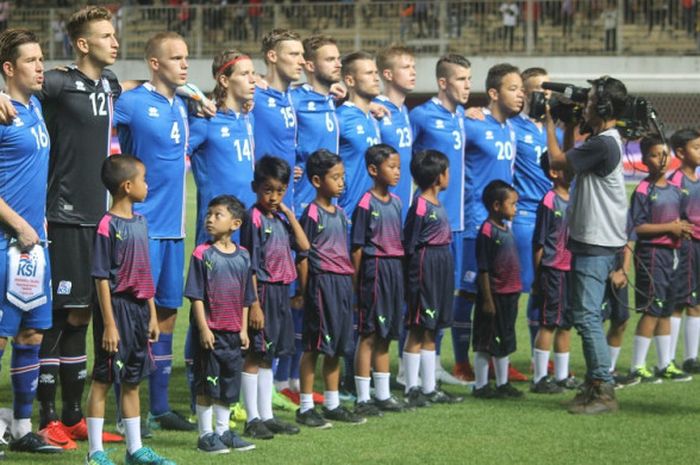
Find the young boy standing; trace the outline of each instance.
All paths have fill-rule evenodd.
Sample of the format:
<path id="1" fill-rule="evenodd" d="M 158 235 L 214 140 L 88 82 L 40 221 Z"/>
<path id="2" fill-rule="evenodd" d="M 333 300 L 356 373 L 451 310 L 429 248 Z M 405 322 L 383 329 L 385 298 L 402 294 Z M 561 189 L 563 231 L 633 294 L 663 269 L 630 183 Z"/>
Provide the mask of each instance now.
<path id="1" fill-rule="evenodd" d="M 385 144 L 378 144 L 368 149 L 365 155 L 367 170 L 374 183 L 373 187 L 362 196 L 353 214 L 351 238 L 352 246 L 352 259 L 355 270 L 355 281 L 359 311 L 358 321 L 359 341 L 355 355 L 355 384 L 357 395 L 356 413 L 369 416 L 378 415 L 383 411 L 401 411 L 404 405 L 390 394 L 390 373 L 389 346 L 392 339 L 398 339 L 404 292 L 402 262 L 404 253 L 402 243 L 402 201 L 388 190 L 398 184 L 401 172 L 401 159 L 396 150 Z M 374 365 L 375 402 L 370 402 L 370 374 L 372 361 Z"/>
<path id="2" fill-rule="evenodd" d="M 112 206 L 99 223 L 95 239 L 92 272 L 95 282 L 101 312 L 95 312 L 93 330 L 95 357 L 92 382 L 87 404 L 87 424 L 89 449 L 86 461 L 89 465 L 114 465 L 103 449 L 103 429 L 106 396 L 112 383 L 120 385 L 120 404 L 127 445 L 126 464 L 144 464 L 174 465 L 173 461 L 160 457 L 151 448 L 142 446 L 139 389 L 139 383 L 153 372 L 154 368 L 151 357 L 151 344 L 158 340 L 159 332 L 154 298 L 155 289 L 152 277 L 148 246 L 148 231 L 145 217 L 133 213 L 134 203 L 143 202 L 148 192 L 145 166 L 138 158 L 128 155 L 116 155 L 105 159 L 100 177 L 113 198 Z"/>
<path id="3" fill-rule="evenodd" d="M 348 220 L 343 210 L 333 204 L 333 200 L 341 195 L 345 186 L 344 179 L 345 171 L 341 157 L 321 148 L 307 159 L 306 174 L 317 192 L 316 198 L 305 210 L 300 220 L 303 229 L 311 245 L 309 253 L 299 255 L 299 283 L 305 303 L 302 341 L 304 348 L 301 364 L 300 407 L 296 415 L 296 421 L 302 425 L 319 428 L 327 428 L 333 425 L 325 420 L 334 420 L 358 424 L 366 422 L 366 419 L 347 410 L 339 401 L 339 379 L 340 375 L 339 358 L 353 353 L 352 277 L 354 272 L 350 258 L 347 238 Z M 319 354 L 324 354 L 323 371 L 325 388 L 322 415 L 315 410 L 312 393 L 316 363 Z"/>
<path id="4" fill-rule="evenodd" d="M 217 454 L 230 452 L 230 447 L 240 451 L 254 449 L 254 445 L 244 441 L 229 429 L 230 404 L 238 402 L 241 381 L 242 361 L 241 348 L 246 349 L 250 345 L 247 331 L 249 306 L 256 300 L 249 252 L 231 241 L 231 234 L 240 228 L 245 216 L 245 208 L 234 196 L 220 195 L 211 200 L 208 206 L 205 227 L 212 240 L 197 246 L 192 255 L 184 293 L 191 301 L 192 339 L 196 342 L 193 357 L 194 384 L 197 394 L 196 403 L 199 437 L 197 448 L 203 452 Z M 215 430 L 212 430 L 212 415 L 215 422 Z"/>
<path id="5" fill-rule="evenodd" d="M 454 261 L 450 248 L 452 233 L 447 212 L 438 199 L 438 194 L 446 190 L 449 184 L 449 161 L 446 155 L 434 150 L 424 150 L 414 154 L 411 164 L 411 174 L 421 193 L 409 210 L 404 228 L 404 249 L 406 256 L 407 301 L 408 311 L 407 318 L 408 336 L 405 343 L 403 358 L 407 403 L 412 407 L 422 407 L 432 403 L 451 403 L 463 401 L 462 397 L 454 397 L 436 388 L 436 366 L 435 341 L 436 331 L 452 325 L 452 300 L 454 289 Z M 417 385 L 420 370 L 422 386 Z"/>
<path id="6" fill-rule="evenodd" d="M 637 237 L 635 249 L 636 279 L 636 305 L 641 313 L 634 339 L 630 377 L 648 383 L 657 383 L 664 379 L 687 382 L 691 377 L 672 365 L 670 318 L 674 307 L 673 282 L 681 277 L 677 274 L 678 253 L 681 239 L 689 237 L 693 230 L 692 225 L 681 218 L 681 190 L 669 184 L 665 176 L 671 158 L 666 146 L 660 138 L 644 138 L 641 142 L 642 161 L 648 170 L 649 176 L 640 182 L 632 196 L 630 211 L 631 222 Z M 653 336 L 657 350 L 657 372 L 653 373 L 646 368 L 646 356 Z"/>
<path id="7" fill-rule="evenodd" d="M 309 250 L 308 240 L 294 214 L 282 201 L 285 195 L 291 176 L 290 166 L 281 158 L 265 156 L 256 162 L 252 187 L 257 197 L 257 203 L 249 210 L 248 218 L 241 231 L 241 243 L 251 253 L 251 265 L 254 272 L 253 280 L 256 284 L 258 300 L 251 305 L 249 319 L 249 331 L 251 346 L 245 358 L 244 371 L 242 375 L 242 390 L 247 415 L 246 436 L 262 439 L 270 439 L 275 434 L 296 434 L 300 431 L 297 426 L 283 422 L 273 416 L 272 405 L 273 381 L 272 364 L 273 358 L 294 353 L 294 327 L 289 301 L 290 286 L 296 279 L 297 275 L 292 254 L 292 247 L 298 254 Z"/>
<path id="8" fill-rule="evenodd" d="M 571 260 L 571 255 L 566 246 L 567 237 L 566 216 L 569 198 L 570 172 L 566 170 L 551 170 L 548 157 L 542 157 L 540 163 L 542 170 L 555 186 L 544 195 L 537 210 L 533 241 L 534 286 L 531 300 L 540 317 L 533 353 L 534 373 L 531 389 L 532 393 L 558 393 L 564 390 L 558 383 L 566 383 L 569 376 L 569 350 L 572 321 L 567 302 L 567 283 Z M 555 380 L 547 376 L 550 350 L 554 336 L 554 356 Z"/>
<path id="9" fill-rule="evenodd" d="M 700 338 L 700 181 L 696 175 L 698 166 L 700 166 L 700 131 L 692 128 L 678 130 L 671 138 L 671 144 L 675 154 L 681 161 L 681 167 L 670 176 L 669 182 L 681 189 L 682 199 L 682 209 L 681 216 L 693 225 L 693 231 L 689 239 L 682 240 L 679 252 L 679 271 L 684 279 L 675 280 L 677 286 L 673 293 L 678 298 L 671 320 L 671 353 L 673 358 L 676 352 L 676 347 L 683 309 L 687 309 L 687 313 L 684 342 L 685 340 L 683 370 L 692 373 L 700 373 L 700 363 L 697 358 Z"/>
<path id="10" fill-rule="evenodd" d="M 515 324 L 517 317 L 519 295 L 521 290 L 520 265 L 516 244 L 512 231 L 506 222 L 512 221 L 516 213 L 516 206 L 518 195 L 514 188 L 504 181 L 493 180 L 484 188 L 482 201 L 488 212 L 488 217 L 481 227 L 477 236 L 476 247 L 478 270 L 478 288 L 474 326 L 473 344 L 475 353 L 475 381 L 473 396 L 479 398 L 515 398 L 522 397 L 523 393 L 510 384 L 508 379 L 509 363 L 509 355 L 516 350 Z M 496 379 L 495 390 L 488 382 L 488 365 L 489 357 L 493 357 Z"/>

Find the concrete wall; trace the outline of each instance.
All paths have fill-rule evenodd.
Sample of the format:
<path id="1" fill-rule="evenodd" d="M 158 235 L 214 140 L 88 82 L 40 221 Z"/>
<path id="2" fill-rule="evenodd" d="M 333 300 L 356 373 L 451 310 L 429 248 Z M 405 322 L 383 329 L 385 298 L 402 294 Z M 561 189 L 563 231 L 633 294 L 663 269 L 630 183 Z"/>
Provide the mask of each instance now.
<path id="1" fill-rule="evenodd" d="M 700 56 L 682 56 L 606 57 L 528 57 L 486 56 L 484 57 L 469 57 L 472 63 L 473 75 L 473 92 L 485 92 L 484 83 L 487 69 L 494 64 L 502 62 L 509 62 L 523 69 L 533 66 L 545 67 L 549 72 L 553 80 L 572 83 L 578 85 L 585 85 L 585 80 L 608 74 L 622 80 L 632 93 L 696 93 L 700 84 Z M 418 58 L 417 65 L 418 70 L 416 93 L 430 94 L 435 91 L 434 67 L 438 57 Z M 190 80 L 206 92 L 213 87 L 213 80 L 210 74 L 211 60 L 190 60 Z M 143 60 L 121 60 L 112 68 L 122 80 L 131 79 L 148 79 L 148 71 Z M 265 68 L 262 60 L 255 59 L 255 65 L 258 72 L 264 74 Z M 52 62 L 47 65 L 47 70 L 62 63 Z"/>

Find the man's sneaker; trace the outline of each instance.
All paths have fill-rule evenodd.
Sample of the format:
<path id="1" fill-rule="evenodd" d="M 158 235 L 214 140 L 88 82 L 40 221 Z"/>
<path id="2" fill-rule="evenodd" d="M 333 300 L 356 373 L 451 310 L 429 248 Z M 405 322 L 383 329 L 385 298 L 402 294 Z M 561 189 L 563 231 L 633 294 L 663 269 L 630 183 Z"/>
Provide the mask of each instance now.
<path id="1" fill-rule="evenodd" d="M 652 384 L 657 384 L 662 383 L 662 379 L 656 376 L 649 370 L 645 367 L 638 367 L 630 372 L 629 378 L 637 378 L 639 383 Z"/>
<path id="2" fill-rule="evenodd" d="M 160 456 L 149 447 L 142 447 L 132 454 L 127 451 L 125 457 L 125 465 L 177 465 L 174 461 L 168 459 Z"/>
<path id="3" fill-rule="evenodd" d="M 292 391 L 289 387 L 284 389 L 279 392 L 286 397 L 293 403 L 297 406 L 300 404 L 300 396 L 299 392 Z"/>
<path id="4" fill-rule="evenodd" d="M 153 434 L 150 427 L 148 419 L 141 418 L 140 425 L 141 439 L 149 439 L 153 437 Z M 116 422 L 116 429 L 119 434 L 124 435 L 125 433 L 125 428 L 121 419 Z"/>
<path id="5" fill-rule="evenodd" d="M 686 382 L 692 380 L 692 376 L 685 372 L 677 368 L 672 361 L 667 367 L 662 370 L 657 370 L 656 374 L 660 379 L 673 381 L 680 382 Z"/>
<path id="6" fill-rule="evenodd" d="M 417 386 L 410 389 L 405 398 L 406 403 L 409 408 L 419 408 L 426 407 L 430 405 L 429 401 L 423 393 L 420 387 Z"/>
<path id="7" fill-rule="evenodd" d="M 243 452 L 252 450 L 256 448 L 256 446 L 250 442 L 246 441 L 239 436 L 232 430 L 226 430 L 220 437 L 223 444 L 237 452 Z"/>
<path id="8" fill-rule="evenodd" d="M 283 395 L 275 390 L 273 390 L 272 397 L 272 404 L 273 408 L 285 411 L 295 411 L 298 405 L 294 403 L 287 397 Z"/>
<path id="9" fill-rule="evenodd" d="M 273 418 L 266 420 L 263 422 L 265 426 L 268 430 L 274 434 L 294 435 L 299 433 L 300 429 L 295 425 L 282 421 L 277 418 L 273 417 Z"/>
<path id="10" fill-rule="evenodd" d="M 497 392 L 489 382 L 480 388 L 473 388 L 472 392 L 472 396 L 476 398 L 485 399 L 493 399 L 498 397 Z"/>
<path id="11" fill-rule="evenodd" d="M 461 385 L 463 386 L 468 384 L 468 382 L 458 378 L 454 376 L 443 368 L 439 363 L 436 367 L 436 374 L 435 372 L 436 380 L 441 383 L 453 385 Z"/>
<path id="12" fill-rule="evenodd" d="M 456 396 L 448 393 L 437 389 L 432 392 L 424 395 L 431 404 L 449 404 L 460 403 L 465 399 L 461 396 Z"/>
<path id="13" fill-rule="evenodd" d="M 331 423 L 326 421 L 315 409 L 310 409 L 302 413 L 301 413 L 300 409 L 297 409 L 296 414 L 296 422 L 302 425 L 309 427 L 320 429 L 327 429 L 332 427 Z"/>
<path id="14" fill-rule="evenodd" d="M 60 423 L 66 433 L 66 435 L 75 441 L 86 441 L 88 438 L 87 422 L 84 416 L 79 422 L 74 425 L 70 426 Z M 103 431 L 102 436 L 103 443 L 116 443 L 124 441 L 124 437 L 120 435 L 105 431 Z"/>
<path id="15" fill-rule="evenodd" d="M 700 373 L 700 361 L 697 360 L 699 359 L 688 359 L 684 361 L 682 366 L 683 370 L 687 373 L 695 374 Z"/>
<path id="16" fill-rule="evenodd" d="M 63 452 L 62 447 L 53 445 L 47 443 L 38 435 L 32 432 L 29 432 L 19 439 L 10 441 L 9 448 L 11 451 L 37 453 L 58 453 Z"/>
<path id="17" fill-rule="evenodd" d="M 340 404 L 339 406 L 332 410 L 322 407 L 322 416 L 327 420 L 336 421 L 354 424 L 363 424 L 367 422 L 366 418 L 363 417 L 352 412 Z"/>
<path id="18" fill-rule="evenodd" d="M 475 379 L 473 368 L 467 360 L 466 362 L 460 362 L 455 364 L 453 368 L 452 373 L 454 377 L 463 381 L 467 383 L 472 383 Z"/>
<path id="19" fill-rule="evenodd" d="M 254 439 L 267 440 L 274 438 L 273 432 L 268 429 L 264 423 L 260 418 L 256 418 L 246 424 L 243 435 Z"/>
<path id="20" fill-rule="evenodd" d="M 104 451 L 97 451 L 92 454 L 86 455 L 85 461 L 85 465 L 115 465 L 113 461 L 109 458 L 108 454 Z"/>
<path id="21" fill-rule="evenodd" d="M 568 376 L 568 377 L 561 380 L 556 381 L 556 384 L 562 388 L 566 390 L 577 390 L 581 383 L 573 376 Z"/>
<path id="22" fill-rule="evenodd" d="M 225 454 L 230 452 L 230 449 L 222 442 L 221 438 L 217 433 L 211 432 L 199 438 L 197 444 L 197 449 L 202 452 L 210 454 Z"/>
<path id="23" fill-rule="evenodd" d="M 354 409 L 354 413 L 362 417 L 370 417 L 374 416 L 379 417 L 383 416 L 382 412 L 373 402 L 367 401 L 362 402 L 357 402 Z"/>
<path id="24" fill-rule="evenodd" d="M 523 397 L 524 393 L 514 387 L 510 382 L 501 385 L 496 387 L 497 397 L 502 398 L 519 398 Z"/>
<path id="25" fill-rule="evenodd" d="M 386 412 L 401 412 L 406 410 L 407 406 L 404 402 L 398 399 L 392 395 L 388 398 L 383 400 L 374 399 L 374 405 L 380 410 Z"/>
<path id="26" fill-rule="evenodd" d="M 197 425 L 189 422 L 187 418 L 175 410 L 172 410 L 165 413 L 155 416 L 149 413 L 148 420 L 151 429 L 155 430 L 159 429 L 175 431 L 194 431 L 197 429 Z"/>
<path id="27" fill-rule="evenodd" d="M 509 382 L 527 382 L 528 380 L 528 376 L 524 374 L 519 371 L 511 364 L 510 363 L 508 370 L 508 378 Z"/>
<path id="28" fill-rule="evenodd" d="M 48 444 L 60 447 L 66 450 L 73 450 L 77 449 L 77 445 L 66 432 L 63 425 L 60 421 L 55 420 L 50 422 L 42 429 L 38 431 L 38 435 Z"/>
<path id="29" fill-rule="evenodd" d="M 531 392 L 539 394 L 557 394 L 563 392 L 564 388 L 559 385 L 552 379 L 546 376 L 545 376 L 536 383 L 531 383 L 530 390 Z"/>

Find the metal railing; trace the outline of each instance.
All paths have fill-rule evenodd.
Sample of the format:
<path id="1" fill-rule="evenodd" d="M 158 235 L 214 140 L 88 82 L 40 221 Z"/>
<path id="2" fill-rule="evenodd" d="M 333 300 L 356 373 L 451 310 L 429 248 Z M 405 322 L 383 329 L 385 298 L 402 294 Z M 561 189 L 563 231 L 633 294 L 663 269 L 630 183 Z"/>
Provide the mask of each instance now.
<path id="1" fill-rule="evenodd" d="M 445 0 L 399 1 L 343 0 L 325 3 L 303 3 L 287 0 L 259 3 L 237 3 L 224 6 L 198 5 L 175 7 L 154 7 L 124 6 L 115 9 L 114 19 L 121 45 L 121 58 L 141 58 L 146 40 L 155 31 L 176 30 L 186 37 L 190 47 L 190 55 L 195 58 L 208 58 L 225 48 L 237 48 L 252 54 L 259 54 L 261 35 L 275 27 L 294 29 L 305 37 L 317 31 L 335 36 L 343 52 L 358 49 L 373 50 L 393 42 L 404 42 L 413 47 L 418 55 L 436 55 L 450 51 L 470 55 L 677 55 L 697 53 L 700 42 L 696 29 L 698 11 L 695 5 L 685 9 L 679 0 L 527 0 L 510 2 L 498 0 Z M 72 11 L 58 8 L 38 9 L 18 9 L 12 11 L 9 26 L 27 27 L 38 33 L 47 56 L 52 59 L 67 58 L 73 54 L 64 38 L 63 23 Z"/>

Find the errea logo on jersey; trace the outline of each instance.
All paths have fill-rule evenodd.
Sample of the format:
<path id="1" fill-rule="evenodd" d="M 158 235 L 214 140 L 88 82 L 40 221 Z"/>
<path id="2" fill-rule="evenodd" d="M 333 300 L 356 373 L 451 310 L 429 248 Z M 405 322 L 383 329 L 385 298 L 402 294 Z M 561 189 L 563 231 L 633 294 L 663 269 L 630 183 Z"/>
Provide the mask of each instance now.
<path id="1" fill-rule="evenodd" d="M 86 89 L 83 81 L 75 81 L 75 86 L 76 90 L 81 91 L 85 91 Z"/>
<path id="2" fill-rule="evenodd" d="M 364 128 L 362 125 L 357 125 L 356 130 L 357 134 L 359 135 L 363 135 L 365 133 Z"/>
<path id="3" fill-rule="evenodd" d="M 268 99 L 268 103 L 267 103 L 269 108 L 273 108 L 276 107 L 276 103 L 274 97 L 269 97 Z"/>
<path id="4" fill-rule="evenodd" d="M 384 126 L 390 126 L 391 124 L 391 120 L 388 116 L 384 116 L 386 117 L 382 118 L 382 122 Z"/>
<path id="5" fill-rule="evenodd" d="M 159 117 L 159 113 L 157 108 L 155 107 L 149 107 L 148 110 L 148 116 L 151 117 L 155 118 Z"/>
<path id="6" fill-rule="evenodd" d="M 307 107 L 309 111 L 316 111 L 316 107 L 315 102 L 311 101 L 309 101 Z"/>
<path id="7" fill-rule="evenodd" d="M 438 129 L 444 129 L 444 121 L 439 119 L 435 121 L 435 127 Z"/>
<path id="8" fill-rule="evenodd" d="M 24 126 L 24 122 L 21 120 L 19 116 L 16 116 L 13 122 L 16 127 L 22 127 Z"/>
<path id="9" fill-rule="evenodd" d="M 526 134 L 524 138 L 524 142 L 528 144 L 532 144 L 533 142 L 533 138 L 531 134 Z"/>
<path id="10" fill-rule="evenodd" d="M 492 131 L 489 130 L 485 132 L 485 139 L 488 140 L 492 140 L 494 139 L 494 135 Z"/>
<path id="11" fill-rule="evenodd" d="M 230 136 L 230 129 L 227 127 L 222 127 L 220 133 L 222 138 L 229 138 Z"/>

